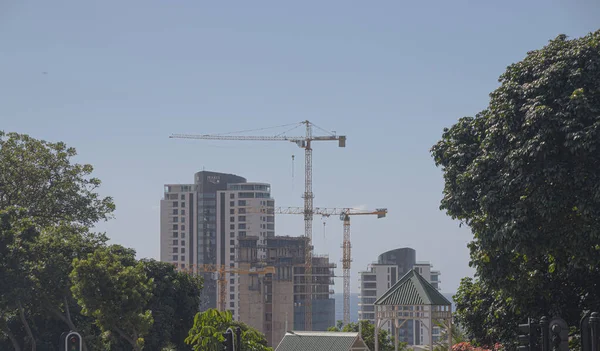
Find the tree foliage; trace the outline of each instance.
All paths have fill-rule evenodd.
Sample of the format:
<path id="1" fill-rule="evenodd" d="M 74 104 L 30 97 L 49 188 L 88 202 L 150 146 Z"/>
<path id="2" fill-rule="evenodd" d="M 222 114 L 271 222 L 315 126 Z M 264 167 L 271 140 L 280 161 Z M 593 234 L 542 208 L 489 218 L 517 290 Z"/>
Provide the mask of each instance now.
<path id="1" fill-rule="evenodd" d="M 221 344 L 224 340 L 223 333 L 230 327 L 235 331 L 237 326 L 242 330 L 241 338 L 241 347 L 242 351 L 272 351 L 272 348 L 268 347 L 266 338 L 263 334 L 241 322 L 233 321 L 230 311 L 221 312 L 215 309 L 210 309 L 204 312 L 196 314 L 193 327 L 189 331 L 188 338 L 184 341 L 188 344 L 191 345 L 194 351 L 218 351 L 222 350 Z"/>
<path id="2" fill-rule="evenodd" d="M 339 327 L 343 325 L 343 321 L 338 321 L 335 327 L 328 328 L 328 331 L 356 332 L 361 332 L 362 339 L 370 350 L 374 350 L 375 340 L 374 336 L 375 332 L 375 325 L 366 320 L 362 320 L 357 323 L 353 322 L 349 323 L 341 328 Z M 380 328 L 378 338 L 378 346 L 380 351 L 391 351 L 395 350 L 394 343 L 394 337 L 386 330 Z M 404 350 L 408 349 L 406 342 L 399 342 L 398 350 Z M 358 327 L 360 322 L 360 328 Z"/>
<path id="3" fill-rule="evenodd" d="M 174 266 L 150 260 L 137 261 L 133 250 L 117 246 L 107 246 L 106 235 L 92 233 L 89 228 L 98 221 L 110 218 L 114 207 L 111 197 L 101 198 L 96 192 L 101 181 L 90 177 L 92 166 L 71 163 L 76 151 L 62 143 L 51 143 L 34 139 L 26 135 L 0 132 L 0 350 L 55 350 L 62 332 L 72 330 L 80 332 L 84 340 L 84 350 L 104 350 L 127 351 L 139 346 L 151 319 L 150 310 L 155 317 L 155 322 L 149 330 L 152 335 L 146 338 L 146 349 L 159 350 L 170 345 L 181 351 L 191 349 L 184 342 L 198 309 L 201 281 L 192 276 L 176 271 Z M 134 346 L 120 335 L 119 331 L 135 342 Z M 119 323 L 118 330 L 112 326 L 115 321 Z"/>
<path id="4" fill-rule="evenodd" d="M 188 332 L 193 326 L 195 316 L 199 311 L 202 282 L 201 278 L 187 273 L 177 271 L 174 265 L 153 260 L 142 260 L 146 275 L 154 281 L 154 286 L 151 297 L 148 303 L 148 309 L 152 311 L 154 322 L 145 340 L 147 350 L 158 350 L 171 344 L 176 349 L 180 351 L 191 349 L 185 342 Z"/>
<path id="5" fill-rule="evenodd" d="M 77 154 L 75 149 L 61 142 L 53 143 L 36 139 L 24 134 L 0 132 L 0 209 L 6 209 L 10 207 L 17 207 L 25 209 L 30 219 L 40 226 L 45 226 L 63 221 L 77 225 L 90 226 L 101 220 L 109 219 L 115 207 L 111 197 L 102 198 L 96 191 L 101 183 L 99 179 L 90 176 L 93 170 L 92 165 L 71 163 L 71 159 Z"/>
<path id="6" fill-rule="evenodd" d="M 152 312 L 146 308 L 152 295 L 153 286 L 153 279 L 147 277 L 142 261 L 135 263 L 134 253 L 120 246 L 114 245 L 96 251 L 83 259 L 73 259 L 73 270 L 70 275 L 73 284 L 71 288 L 74 296 L 82 308 L 82 313 L 95 319 L 97 325 L 105 332 L 115 332 L 128 342 L 136 350 L 141 350 L 144 345 L 144 339 L 153 324 Z"/>
<path id="7" fill-rule="evenodd" d="M 526 316 L 561 315 L 571 325 L 577 325 L 581 310 L 600 306 L 600 222 L 600 82 L 600 30 L 578 39 L 569 40 L 562 34 L 542 49 L 530 52 L 524 60 L 509 66 L 500 79 L 501 86 L 492 93 L 488 108 L 473 117 L 463 117 L 452 127 L 444 130 L 442 138 L 431 150 L 436 164 L 443 167 L 445 186 L 440 208 L 472 229 L 473 241 L 469 244 L 472 266 L 476 268 L 476 281 L 464 280 L 457 296 L 458 316 L 467 332 L 481 342 L 487 342 L 493 337 L 506 338 L 501 329 L 515 325 Z"/>

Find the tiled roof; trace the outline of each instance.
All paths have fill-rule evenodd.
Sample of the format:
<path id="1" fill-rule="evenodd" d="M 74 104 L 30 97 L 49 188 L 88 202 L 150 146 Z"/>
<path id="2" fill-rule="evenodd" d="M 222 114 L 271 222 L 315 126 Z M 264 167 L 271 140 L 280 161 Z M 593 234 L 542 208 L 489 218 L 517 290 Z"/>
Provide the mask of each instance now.
<path id="1" fill-rule="evenodd" d="M 358 338 L 358 333 L 354 332 L 311 332 L 296 331 L 292 332 L 287 332 L 283 339 L 277 347 L 275 351 L 349 351 Z"/>
<path id="2" fill-rule="evenodd" d="M 386 292 L 375 301 L 374 305 L 452 305 L 441 293 L 428 282 L 415 270 L 413 268 L 407 273 Z"/>

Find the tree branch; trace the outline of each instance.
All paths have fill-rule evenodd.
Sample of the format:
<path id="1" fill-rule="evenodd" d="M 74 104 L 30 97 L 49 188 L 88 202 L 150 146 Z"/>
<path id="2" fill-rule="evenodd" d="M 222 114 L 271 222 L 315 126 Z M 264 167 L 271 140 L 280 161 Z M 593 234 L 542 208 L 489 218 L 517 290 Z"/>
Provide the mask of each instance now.
<path id="1" fill-rule="evenodd" d="M 135 351 L 139 349 L 135 340 L 134 340 L 129 336 L 122 330 L 119 328 L 115 327 L 115 331 L 123 338 L 131 344 Z"/>
<path id="2" fill-rule="evenodd" d="M 20 318 L 31 341 L 31 349 L 32 351 L 36 351 L 36 342 L 28 322 L 25 317 L 24 308 L 23 308 L 20 300 L 18 300 L 18 304 L 19 314 Z"/>

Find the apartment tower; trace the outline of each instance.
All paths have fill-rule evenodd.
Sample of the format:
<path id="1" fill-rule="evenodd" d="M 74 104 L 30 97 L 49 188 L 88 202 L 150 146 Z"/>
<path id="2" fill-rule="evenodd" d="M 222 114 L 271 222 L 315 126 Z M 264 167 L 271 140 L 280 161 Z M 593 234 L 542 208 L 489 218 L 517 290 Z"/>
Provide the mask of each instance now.
<path id="1" fill-rule="evenodd" d="M 377 262 L 370 264 L 368 270 L 359 273 L 359 284 L 360 288 L 359 303 L 359 320 L 368 320 L 375 324 L 375 309 L 373 304 L 377 298 L 381 296 L 409 271 L 414 268 L 429 282 L 439 291 L 439 280 L 440 272 L 432 269 L 432 265 L 428 262 L 417 262 L 415 249 L 409 248 L 398 248 L 379 255 Z M 406 342 L 410 345 L 429 345 L 429 335 L 427 329 L 422 327 L 419 321 L 408 320 L 399 330 L 399 335 L 400 341 Z M 389 322 L 382 327 L 392 333 L 395 331 L 395 326 Z M 434 343 L 439 338 L 440 330 L 436 326 L 433 330 Z"/>
<path id="2" fill-rule="evenodd" d="M 217 227 L 220 222 L 217 218 L 217 192 L 227 190 L 228 184 L 238 184 L 245 183 L 246 179 L 236 175 L 205 171 L 195 173 L 193 184 L 168 184 L 164 186 L 164 196 L 160 203 L 160 261 L 174 263 L 179 269 L 196 270 L 199 265 L 217 265 Z M 201 299 L 201 310 L 217 307 L 217 285 L 212 273 L 203 273 L 204 283 Z"/>

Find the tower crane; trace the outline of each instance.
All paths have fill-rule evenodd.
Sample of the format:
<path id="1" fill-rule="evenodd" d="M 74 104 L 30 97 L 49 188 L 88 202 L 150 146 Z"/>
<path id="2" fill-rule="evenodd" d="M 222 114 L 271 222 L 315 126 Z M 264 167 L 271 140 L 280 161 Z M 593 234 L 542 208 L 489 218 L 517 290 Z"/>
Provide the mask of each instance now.
<path id="1" fill-rule="evenodd" d="M 313 209 L 313 214 L 320 215 L 324 217 L 329 217 L 337 214 L 343 222 L 343 241 L 342 245 L 343 253 L 342 259 L 343 277 L 344 290 L 343 297 L 343 320 L 345 326 L 350 322 L 350 281 L 351 253 L 350 226 L 350 217 L 358 215 L 375 215 L 379 218 L 386 217 L 388 210 L 384 208 L 373 210 L 360 210 L 349 208 L 320 208 L 318 207 Z M 282 214 L 304 214 L 303 208 L 297 207 L 284 207 L 266 208 L 263 207 L 259 208 L 247 209 L 246 213 L 253 212 Z"/>
<path id="2" fill-rule="evenodd" d="M 226 274 L 246 274 L 244 275 L 255 274 L 262 275 L 275 273 L 275 267 L 271 266 L 262 267 L 258 269 L 250 268 L 252 269 L 244 269 L 227 267 L 223 265 L 198 264 L 200 265 L 190 265 L 187 270 L 192 273 L 216 273 L 218 282 L 219 296 L 218 306 L 220 311 L 226 311 L 226 301 L 227 283 Z"/>
<path id="3" fill-rule="evenodd" d="M 313 136 L 313 127 L 323 130 L 308 120 L 306 120 L 297 124 L 293 129 L 302 124 L 305 124 L 305 136 L 289 137 L 284 135 L 270 136 L 248 136 L 215 134 L 205 135 L 177 134 L 172 134 L 169 138 L 192 139 L 217 140 L 244 141 L 287 141 L 295 143 L 301 148 L 305 149 L 305 190 L 303 195 L 304 201 L 304 206 L 302 214 L 304 215 L 305 231 L 304 235 L 308 238 L 308 248 L 305 252 L 305 262 L 306 290 L 307 292 L 304 305 L 305 311 L 305 331 L 312 331 L 312 234 L 313 210 L 313 201 L 314 195 L 312 191 L 312 142 L 317 141 L 338 141 L 338 147 L 345 147 L 346 141 L 346 136 L 339 136 L 334 134 L 325 136 Z"/>

